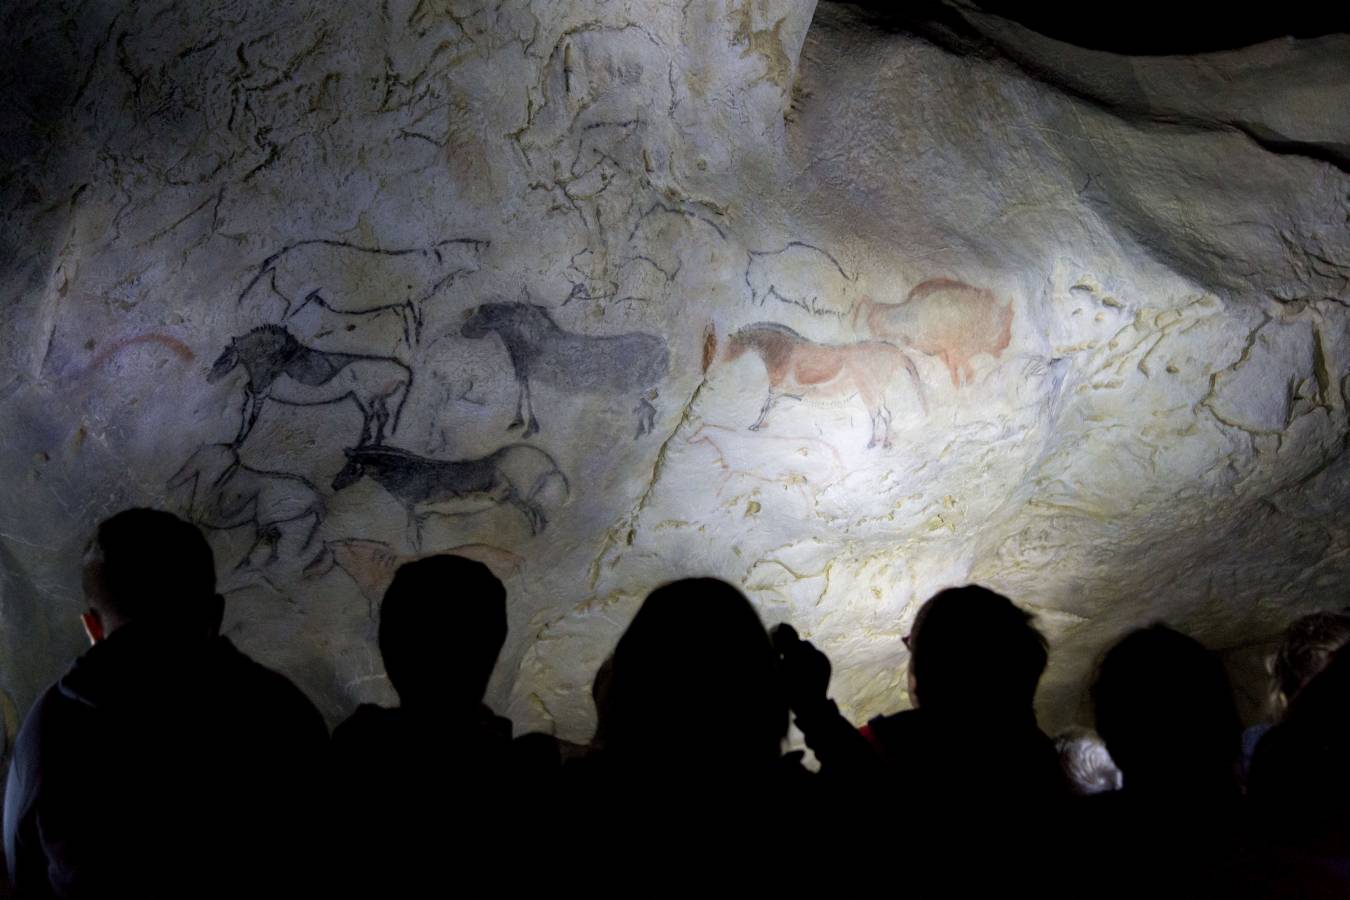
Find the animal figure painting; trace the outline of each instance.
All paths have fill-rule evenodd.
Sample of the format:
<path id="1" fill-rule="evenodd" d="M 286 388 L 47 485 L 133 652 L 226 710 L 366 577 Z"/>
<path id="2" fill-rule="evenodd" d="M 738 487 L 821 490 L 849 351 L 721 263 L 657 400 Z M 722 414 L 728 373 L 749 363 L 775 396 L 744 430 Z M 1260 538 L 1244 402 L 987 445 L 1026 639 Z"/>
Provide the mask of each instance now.
<path id="1" fill-rule="evenodd" d="M 198 449 L 168 482 L 169 489 L 191 487 L 187 507 L 189 518 L 207 529 L 225 530 L 253 526 L 255 540 L 236 568 L 247 566 L 261 547 L 269 549 L 264 565 L 277 561 L 281 542 L 289 535 L 303 535 L 297 552 L 303 552 L 311 547 L 325 512 L 325 505 L 316 488 L 304 478 L 288 473 L 256 469 L 242 463 L 235 444 L 207 444 Z"/>
<path id="2" fill-rule="evenodd" d="M 863 299 L 854 310 L 855 327 L 860 316 L 874 337 L 889 340 L 941 359 L 949 370 L 953 386 L 972 383 L 975 375 L 970 360 L 981 353 L 998 358 L 1011 342 L 1012 303 L 1001 304 L 991 292 L 951 279 L 936 279 L 924 282 L 912 289 L 903 303 L 885 304 Z"/>
<path id="3" fill-rule="evenodd" d="M 336 240 L 304 240 L 283 248 L 264 260 L 238 298 L 241 303 L 260 290 L 280 301 L 282 322 L 312 304 L 338 316 L 374 317 L 387 314 L 400 316 L 405 342 L 410 345 L 421 336 L 424 303 L 460 276 L 478 270 L 478 258 L 488 241 L 468 238 L 442 240 L 429 246 L 399 249 L 367 247 Z"/>
<path id="4" fill-rule="evenodd" d="M 798 307 L 815 315 L 843 316 L 847 307 L 840 299 L 856 281 L 857 275 L 849 275 L 833 255 L 814 245 L 799 241 L 791 241 L 778 250 L 748 251 L 744 280 L 751 293 L 751 302 L 761 306 L 770 298 Z"/>
<path id="5" fill-rule="evenodd" d="M 548 453 L 527 444 L 510 444 L 480 458 L 457 460 L 439 460 L 422 457 L 400 448 L 384 446 L 366 446 L 345 450 L 348 462 L 333 480 L 332 489 L 340 492 L 367 475 L 404 506 L 415 544 L 420 549 L 422 527 L 428 517 L 470 515 L 506 504 L 518 510 L 525 518 L 532 534 L 540 533 L 548 523 L 543 501 L 547 487 L 556 481 L 565 493 L 570 489 L 566 478 Z"/>
<path id="6" fill-rule="evenodd" d="M 214 363 L 207 380 L 216 383 L 241 365 L 247 373 L 241 423 L 234 444 L 241 444 L 256 422 L 265 400 L 296 406 L 313 406 L 352 401 L 364 417 L 359 445 L 378 444 L 395 431 L 413 379 L 411 368 L 391 357 L 325 352 L 304 346 L 285 327 L 266 324 L 233 339 Z"/>
<path id="7" fill-rule="evenodd" d="M 518 391 L 516 410 L 510 429 L 524 426 L 523 436 L 530 436 L 541 430 L 531 400 L 531 380 L 539 380 L 566 391 L 615 394 L 636 399 L 637 427 L 635 439 L 653 430 L 656 409 L 651 403 L 669 367 L 668 350 L 663 338 L 638 332 L 609 336 L 589 336 L 566 331 L 555 323 L 545 307 L 521 302 L 493 302 L 473 308 L 461 329 L 461 336 L 477 340 L 495 333 L 504 344 L 514 370 Z"/>
<path id="8" fill-rule="evenodd" d="M 751 429 L 757 431 L 764 427 L 771 408 L 783 397 L 825 399 L 842 399 L 856 395 L 869 411 L 872 429 L 868 447 L 890 447 L 892 413 L 887 405 L 886 394 L 899 371 L 907 372 L 922 406 L 926 410 L 921 380 L 913 361 L 900 349 L 886 342 L 869 341 L 840 345 L 823 344 L 809 340 L 786 326 L 775 323 L 756 323 L 738 330 L 728 338 L 725 359 L 734 360 L 748 350 L 757 354 L 764 364 L 769 380 L 768 394 Z"/>

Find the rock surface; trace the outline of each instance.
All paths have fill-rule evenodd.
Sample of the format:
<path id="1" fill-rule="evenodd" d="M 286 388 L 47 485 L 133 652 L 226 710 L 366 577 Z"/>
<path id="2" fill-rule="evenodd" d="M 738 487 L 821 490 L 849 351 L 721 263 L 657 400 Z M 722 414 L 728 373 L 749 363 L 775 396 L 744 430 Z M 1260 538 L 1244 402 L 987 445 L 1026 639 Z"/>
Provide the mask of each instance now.
<path id="1" fill-rule="evenodd" d="M 1132 58 L 1072 48 L 964 6 L 930 27 L 884 28 L 851 7 L 784 1 L 661 3 L 394 0 L 316 4 L 210 2 L 17 3 L 4 12 L 0 414 L 0 689 L 22 710 L 80 647 L 77 560 L 96 520 L 128 504 L 166 504 L 208 527 L 229 601 L 228 631 L 245 650 L 292 675 L 334 722 L 360 701 L 391 699 L 373 642 L 378 595 L 400 560 L 456 547 L 496 568 L 511 592 L 510 635 L 489 698 L 518 724 L 581 741 L 592 728 L 589 680 L 646 592 L 670 576 L 713 573 L 743 586 L 768 623 L 790 620 L 835 660 L 835 694 L 856 718 L 901 706 L 906 632 L 918 603 L 942 586 L 979 580 L 1037 611 L 1054 649 L 1040 704 L 1047 727 L 1083 718 L 1082 683 L 1097 653 L 1124 630 L 1161 616 L 1223 650 L 1265 641 L 1301 611 L 1342 604 L 1350 569 L 1346 398 L 1350 363 L 1350 37 L 1289 40 L 1200 57 Z"/>

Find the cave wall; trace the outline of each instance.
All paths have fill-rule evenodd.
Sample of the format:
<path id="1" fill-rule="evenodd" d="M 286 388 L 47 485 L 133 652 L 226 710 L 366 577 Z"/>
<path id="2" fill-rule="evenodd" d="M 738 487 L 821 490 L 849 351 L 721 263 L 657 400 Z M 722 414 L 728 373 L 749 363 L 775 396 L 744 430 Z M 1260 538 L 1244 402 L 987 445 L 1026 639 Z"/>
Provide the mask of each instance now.
<path id="1" fill-rule="evenodd" d="M 96 521 L 127 504 L 165 505 L 203 524 L 217 553 L 230 636 L 245 650 L 294 677 L 334 722 L 359 702 L 392 700 L 373 644 L 377 599 L 398 561 L 450 549 L 487 561 L 510 590 L 510 635 L 488 698 L 518 724 L 580 741 L 592 728 L 589 680 L 648 589 L 678 574 L 716 574 L 743 587 L 768 623 L 790 620 L 835 660 L 834 695 L 859 719 L 903 703 L 904 636 L 917 605 L 942 586 L 979 580 L 1035 611 L 1053 646 L 1040 712 L 1051 728 L 1083 717 L 1082 682 L 1098 652 L 1125 629 L 1161 617 L 1240 657 L 1306 609 L 1340 605 L 1350 575 L 1346 398 L 1350 358 L 1350 38 L 1287 39 L 1207 56 L 1136 58 L 1071 47 L 975 9 L 952 5 L 933 27 L 883 27 L 864 10 L 807 2 L 334 2 L 321 5 L 213 2 L 17 3 L 4 14 L 0 395 L 0 691 L 20 712 L 80 648 L 77 559 Z"/>

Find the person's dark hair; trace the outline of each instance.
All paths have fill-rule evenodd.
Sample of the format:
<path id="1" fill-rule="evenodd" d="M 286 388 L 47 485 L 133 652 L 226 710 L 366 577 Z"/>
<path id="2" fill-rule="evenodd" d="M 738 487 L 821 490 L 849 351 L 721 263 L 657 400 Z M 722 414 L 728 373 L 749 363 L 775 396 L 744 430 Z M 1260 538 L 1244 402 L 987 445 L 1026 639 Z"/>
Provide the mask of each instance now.
<path id="1" fill-rule="evenodd" d="M 180 613 L 196 613 L 196 603 L 213 597 L 215 590 L 215 563 L 212 551 L 198 527 L 168 512 L 146 508 L 131 508 L 118 513 L 99 523 L 94 542 L 99 558 L 99 578 L 103 589 L 90 596 L 91 604 L 101 613 L 123 621 Z"/>
<path id="2" fill-rule="evenodd" d="M 1339 649 L 1350 643 L 1350 615 L 1332 612 L 1317 612 L 1298 619 L 1288 627 L 1280 647 L 1271 662 L 1273 689 L 1272 705 L 1278 713 L 1318 674 L 1324 669 Z"/>
<path id="3" fill-rule="evenodd" d="M 778 757 L 788 726 L 788 708 L 775 651 L 756 611 L 738 589 L 718 579 L 701 578 L 676 581 L 651 592 L 615 648 L 603 711 L 606 747 L 634 757 L 681 757 L 680 766 L 734 766 L 764 764 Z M 702 753 L 688 753 L 691 741 L 703 745 Z"/>
<path id="4" fill-rule="evenodd" d="M 455 704 L 480 702 L 507 634 L 506 597 L 504 586 L 483 563 L 452 555 L 436 555 L 400 565 L 384 596 L 381 604 L 378 640 L 387 676 L 403 703 Z"/>
<path id="5" fill-rule="evenodd" d="M 927 710 L 966 709 L 1019 712 L 1030 710 L 1039 680 L 1049 660 L 1045 638 L 1034 628 L 1032 616 L 1015 606 L 1008 598 L 980 586 L 967 586 L 944 590 L 933 596 L 920 608 L 910 635 L 911 669 L 915 679 L 920 707 Z"/>
<path id="6" fill-rule="evenodd" d="M 1194 639 L 1160 623 L 1131 632 L 1108 651 L 1100 665 L 1091 691 L 1096 713 L 1096 728 L 1124 776 L 1125 788 L 1182 787 L 1187 793 L 1229 789 L 1233 784 L 1233 763 L 1240 750 L 1241 724 L 1227 674 L 1219 658 Z"/>

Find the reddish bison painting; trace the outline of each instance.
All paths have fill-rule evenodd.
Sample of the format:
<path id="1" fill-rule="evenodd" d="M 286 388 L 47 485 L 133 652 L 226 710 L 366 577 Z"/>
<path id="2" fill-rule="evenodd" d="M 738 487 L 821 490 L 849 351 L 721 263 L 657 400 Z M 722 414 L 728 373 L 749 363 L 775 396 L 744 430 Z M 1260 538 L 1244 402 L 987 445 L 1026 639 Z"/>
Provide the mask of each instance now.
<path id="1" fill-rule="evenodd" d="M 990 291 L 949 279 L 935 279 L 921 283 L 912 290 L 904 302 L 896 304 L 879 303 L 867 298 L 860 301 L 854 312 L 855 327 L 861 317 L 873 337 L 889 340 L 941 359 L 948 369 L 954 386 L 971 383 L 975 376 L 970 360 L 981 353 L 998 358 L 1011 342 L 1012 303 L 1001 304 Z"/>

